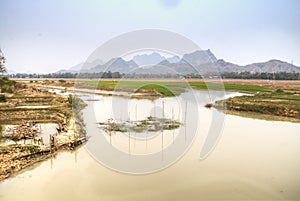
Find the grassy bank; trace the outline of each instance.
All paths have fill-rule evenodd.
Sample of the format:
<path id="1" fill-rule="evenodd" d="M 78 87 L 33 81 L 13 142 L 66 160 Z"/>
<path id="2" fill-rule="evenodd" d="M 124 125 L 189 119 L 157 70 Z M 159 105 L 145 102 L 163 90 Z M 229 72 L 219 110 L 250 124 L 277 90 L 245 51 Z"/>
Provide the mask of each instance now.
<path id="1" fill-rule="evenodd" d="M 184 80 L 109 80 L 101 80 L 79 80 L 76 87 L 105 90 L 106 91 L 127 91 L 133 93 L 144 93 L 143 98 L 153 97 L 153 96 L 157 97 L 174 96 L 179 95 L 187 89 L 190 88 L 198 90 L 221 90 L 241 92 L 251 94 L 254 96 L 242 96 L 217 102 L 214 106 L 220 109 L 222 104 L 226 104 L 228 110 L 232 113 L 254 117 L 259 114 L 261 117 L 265 118 L 265 116 L 272 116 L 279 120 L 298 121 L 299 107 L 299 84 L 295 82 L 286 85 L 284 82 L 269 82 L 258 80 L 239 80 L 235 83 L 236 80 L 225 80 L 223 84 L 216 81 L 205 82 L 202 80 L 192 80 L 188 81 Z"/>
<path id="2" fill-rule="evenodd" d="M 225 100 L 217 101 L 215 105 L 216 108 L 223 108 L 225 103 L 227 110 L 236 112 L 234 114 L 240 114 L 236 113 L 241 111 L 240 116 L 245 116 L 245 112 L 249 114 L 251 118 L 254 114 L 271 115 L 279 117 L 285 117 L 283 118 L 276 118 L 279 120 L 286 120 L 296 122 L 300 122 L 300 92 L 289 92 L 278 89 L 270 92 L 260 92 L 252 96 L 242 96 L 231 98 Z M 271 120 L 276 120 L 275 118 Z"/>
<path id="3" fill-rule="evenodd" d="M 235 114 L 242 116 L 254 117 L 259 115 L 263 119 L 280 120 L 296 122 L 300 122 L 300 95 L 298 90 L 292 90 L 291 88 L 284 90 L 277 87 L 275 89 L 268 86 L 254 84 L 234 83 L 224 83 L 196 81 L 185 82 L 171 81 L 137 81 L 133 80 L 111 81 L 102 81 L 84 81 L 85 84 L 105 90 L 132 90 L 138 92 L 143 91 L 146 93 L 150 91 L 156 91 L 159 96 L 176 96 L 183 92 L 188 88 L 192 88 L 198 90 L 220 90 L 233 91 L 251 94 L 254 94 L 251 96 L 242 96 L 231 98 L 226 100 L 218 101 L 215 105 L 216 108 L 222 108 L 223 104 L 226 104 L 228 110 Z"/>
<path id="4" fill-rule="evenodd" d="M 236 84 L 222 83 L 204 82 L 189 82 L 190 86 L 191 86 L 195 89 L 200 90 L 208 90 L 206 89 L 215 90 L 219 90 L 234 91 L 248 93 L 254 93 L 262 91 L 267 91 L 272 90 L 268 87 L 255 85 L 243 84 Z"/>
<path id="5" fill-rule="evenodd" d="M 106 81 L 100 80 L 102 81 L 81 81 L 79 85 L 83 87 L 87 87 L 91 86 L 100 90 L 107 90 L 114 91 L 112 90 L 121 91 L 126 91 L 134 93 L 141 93 L 150 94 L 158 96 L 174 96 L 178 95 L 183 92 L 184 92 L 187 85 L 185 82 L 175 82 L 153 81 L 147 81 L 143 80 L 139 81 L 130 80 L 112 81 Z"/>
<path id="6" fill-rule="evenodd" d="M 223 90 L 243 92 L 250 93 L 254 93 L 260 91 L 267 91 L 272 89 L 264 86 L 253 85 L 239 84 L 234 84 L 206 82 L 200 81 L 202 82 L 189 82 L 167 81 L 143 81 L 145 80 L 137 81 L 132 80 L 112 81 L 106 81 L 102 80 L 98 81 L 91 80 L 93 81 L 80 81 L 79 86 L 85 87 L 95 87 L 102 90 L 113 90 L 138 92 L 142 92 L 146 93 L 155 91 L 158 95 L 163 96 L 174 96 L 178 95 L 186 90 L 186 89 L 191 88 L 198 90 L 208 90 L 206 89 L 215 90 Z"/>

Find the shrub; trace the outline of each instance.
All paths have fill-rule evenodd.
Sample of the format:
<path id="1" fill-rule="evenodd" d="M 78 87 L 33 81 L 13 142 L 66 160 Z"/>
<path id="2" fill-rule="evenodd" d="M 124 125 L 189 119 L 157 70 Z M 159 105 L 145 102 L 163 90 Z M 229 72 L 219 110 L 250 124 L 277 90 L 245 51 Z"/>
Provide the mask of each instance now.
<path id="1" fill-rule="evenodd" d="M 283 93 L 284 91 L 282 89 L 278 88 L 278 90 L 277 88 L 275 92 L 278 93 Z"/>
<path id="2" fill-rule="evenodd" d="M 11 80 L 9 80 L 9 78 L 5 76 L 3 77 L 1 77 L 0 80 L 0 86 L 1 92 L 6 93 L 12 93 L 15 85 L 16 83 L 15 81 Z"/>
<path id="3" fill-rule="evenodd" d="M 0 94 L 0 102 L 6 102 L 6 98 L 4 94 Z"/>
<path id="4" fill-rule="evenodd" d="M 13 90 L 11 86 L 7 85 L 3 85 L 1 88 L 1 92 L 4 93 L 13 93 Z"/>

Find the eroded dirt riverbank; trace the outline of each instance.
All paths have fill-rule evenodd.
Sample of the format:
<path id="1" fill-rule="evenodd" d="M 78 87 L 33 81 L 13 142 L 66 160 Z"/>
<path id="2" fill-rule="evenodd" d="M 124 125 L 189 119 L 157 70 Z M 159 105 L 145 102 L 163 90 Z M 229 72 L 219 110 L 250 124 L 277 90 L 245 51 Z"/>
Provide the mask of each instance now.
<path id="1" fill-rule="evenodd" d="M 12 93 L 2 94 L 4 98 L 0 103 L 0 125 L 1 129 L 0 140 L 0 181 L 19 171 L 33 164 L 56 154 L 58 150 L 72 149 L 86 141 L 83 122 L 81 115 L 81 110 L 85 105 L 81 100 L 71 95 L 68 97 L 52 93 L 22 84 L 16 83 Z M 45 135 L 39 125 L 46 123 L 52 123 L 57 126 L 55 132 Z M 4 129 L 7 125 L 11 127 L 9 133 Z"/>

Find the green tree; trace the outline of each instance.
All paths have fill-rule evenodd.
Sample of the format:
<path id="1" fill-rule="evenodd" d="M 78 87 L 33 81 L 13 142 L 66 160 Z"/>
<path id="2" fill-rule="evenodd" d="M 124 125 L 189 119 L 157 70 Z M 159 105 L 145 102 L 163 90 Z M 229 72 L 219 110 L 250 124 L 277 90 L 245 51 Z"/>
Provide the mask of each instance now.
<path id="1" fill-rule="evenodd" d="M 1 50 L 0 48 L 0 73 L 6 73 L 7 72 L 7 68 L 6 70 L 4 63 L 5 65 L 5 60 L 6 60 L 2 51 Z"/>

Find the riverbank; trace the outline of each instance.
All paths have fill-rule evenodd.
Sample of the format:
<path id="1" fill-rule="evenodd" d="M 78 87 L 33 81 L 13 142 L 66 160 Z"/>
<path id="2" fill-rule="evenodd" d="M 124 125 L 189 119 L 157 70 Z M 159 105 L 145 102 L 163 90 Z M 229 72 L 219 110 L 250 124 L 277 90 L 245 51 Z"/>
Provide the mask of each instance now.
<path id="1" fill-rule="evenodd" d="M 22 80 L 26 83 L 31 86 L 36 87 L 43 89 L 43 88 L 74 92 L 91 93 L 100 95 L 117 96 L 122 96 L 132 98 L 137 98 L 154 99 L 162 97 L 168 97 L 177 96 L 184 92 L 188 89 L 205 90 L 222 90 L 239 92 L 248 93 L 255 93 L 259 91 L 269 91 L 273 89 L 266 85 L 258 85 L 239 83 L 234 84 L 232 83 L 224 83 L 219 80 L 211 80 L 204 82 L 204 80 L 193 80 L 195 79 L 187 80 L 132 80 L 128 79 L 112 80 L 108 79 L 96 80 L 60 80 L 55 79 L 51 80 Z"/>
<path id="2" fill-rule="evenodd" d="M 213 106 L 218 109 L 222 108 L 226 108 L 227 113 L 241 116 L 261 119 L 272 120 L 286 121 L 295 122 L 300 122 L 300 92 L 294 92 L 279 89 L 269 92 L 260 92 L 255 94 L 251 96 L 240 96 L 218 101 Z"/>
<path id="3" fill-rule="evenodd" d="M 23 145 L 25 144 L 13 144 L 6 146 L 0 146 L 0 164 L 1 168 L 0 175 L 0 181 L 5 179 L 9 177 L 34 164 L 55 156 L 59 151 L 76 149 L 77 147 L 85 142 L 85 139 L 82 138 L 81 140 L 69 140 L 69 142 L 64 142 L 61 144 L 54 147 L 31 144 Z"/>
<path id="4" fill-rule="evenodd" d="M 180 129 L 163 131 L 163 144 L 161 131 L 157 135 L 151 132 L 137 133 L 118 133 L 112 136 L 110 145 L 110 137 L 105 131 L 101 131 L 97 122 L 108 120 L 110 111 L 115 111 L 118 118 L 121 113 L 122 104 L 115 104 L 115 109 L 109 106 L 113 97 L 107 96 L 96 96 L 94 101 L 88 101 L 88 107 L 83 111 L 87 130 L 87 135 L 91 137 L 87 145 L 81 146 L 72 152 L 66 151 L 60 152 L 54 157 L 28 167 L 19 174 L 0 183 L 0 196 L 2 201 L 21 200 L 57 200 L 61 199 L 72 200 L 96 200 L 100 197 L 104 200 L 147 200 L 152 199 L 156 200 L 165 199 L 171 200 L 182 199 L 198 200 L 201 198 L 209 200 L 216 199 L 249 199 L 249 195 L 254 195 L 250 198 L 254 200 L 290 198 L 297 200 L 298 193 L 300 158 L 299 159 L 300 124 L 257 120 L 230 115 L 226 116 L 220 140 L 209 157 L 204 160 L 199 160 L 199 155 L 211 126 L 212 113 L 220 118 L 224 114 L 203 108 L 200 111 L 200 119 L 190 113 L 196 112 L 190 103 L 188 103 L 187 121 Z M 109 160 L 121 162 L 114 159 L 104 146 L 93 146 L 101 141 L 118 150 L 128 154 L 128 158 L 132 158 L 140 154 L 158 154 L 158 162 L 164 163 L 172 158 L 167 149 L 171 146 L 175 146 L 179 143 L 186 143 L 195 133 L 193 126 L 198 127 L 196 136 L 190 149 L 181 157 L 179 161 L 169 167 L 155 173 L 136 176 L 129 174 L 123 174 L 108 168 L 95 159 L 96 154 L 106 154 Z M 135 109 L 137 104 L 137 120 L 145 119 L 149 114 L 154 114 L 153 107 L 162 105 L 162 101 L 165 100 L 165 117 L 172 117 L 173 102 L 179 99 L 184 100 L 184 94 L 179 97 L 173 97 L 155 100 L 155 103 L 147 100 L 133 100 L 130 120 L 135 121 Z M 184 112 L 174 105 L 174 120 L 184 121 L 184 116 L 177 120 L 177 115 Z M 208 91 L 197 91 L 198 97 L 203 97 Z M 88 100 L 92 95 L 82 96 L 82 99 Z M 151 198 L 153 191 L 158 192 L 155 198 Z M 156 109 L 156 116 L 160 116 L 161 112 Z M 202 99 L 200 105 L 204 105 L 206 99 Z M 92 115 L 96 115 L 97 121 L 93 121 Z M 90 109 L 95 109 L 99 112 L 92 113 Z M 127 98 L 115 97 L 125 101 Z M 146 162 L 144 166 L 153 165 Z M 103 136 L 105 140 L 98 139 Z M 185 125 L 187 130 L 185 135 Z M 93 147 L 97 150 L 92 151 Z M 238 93 L 229 93 L 233 95 Z M 183 110 L 187 107 L 183 106 Z"/>
<path id="5" fill-rule="evenodd" d="M 66 97 L 46 91 L 27 86 L 29 85 L 16 82 L 11 87 L 10 93 L 2 93 L 1 95 L 3 98 L 0 103 L 0 174 L 0 181 L 19 171 L 35 163 L 55 155 L 57 151 L 68 149 L 74 149 L 79 145 L 86 141 L 83 120 L 81 116 L 81 109 L 86 105 L 83 101 L 73 96 Z M 42 130 L 41 125 L 50 124 L 57 125 L 55 131 L 50 131 L 51 133 Z"/>
<path id="6" fill-rule="evenodd" d="M 300 82 L 296 81 L 282 80 L 278 81 L 272 80 L 250 80 L 226 79 L 221 82 L 218 80 L 201 80 L 193 79 L 181 81 L 179 80 L 132 80 L 128 79 L 112 80 L 100 79 L 102 80 L 68 80 L 64 81 L 60 80 L 54 80 L 48 81 L 37 80 L 30 82 L 35 86 L 51 88 L 63 90 L 83 92 L 84 93 L 92 93 L 102 95 L 111 95 L 122 96 L 130 98 L 139 98 L 154 99 L 162 97 L 177 96 L 184 92 L 188 87 L 197 90 L 218 90 L 235 91 L 250 94 L 253 96 L 240 96 L 218 102 L 214 104 L 214 108 L 221 109 L 226 104 L 226 108 L 229 113 L 241 116 L 255 118 L 260 118 L 268 120 L 273 120 L 299 122 L 299 107 L 300 103 L 298 97 L 300 90 Z M 66 87 L 72 85 L 77 87 Z M 46 84 L 52 83 L 50 86 Z M 209 105 L 213 103 L 208 103 Z"/>

